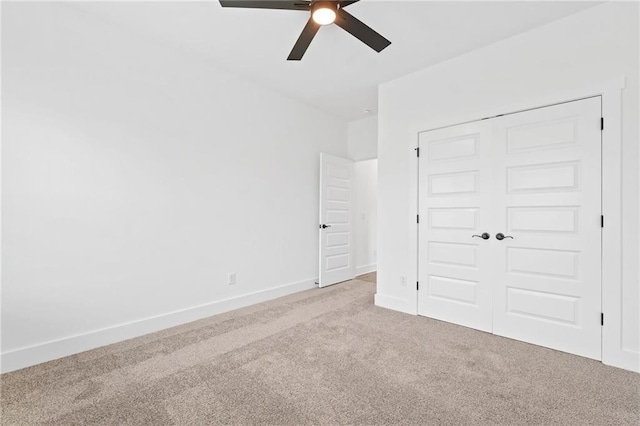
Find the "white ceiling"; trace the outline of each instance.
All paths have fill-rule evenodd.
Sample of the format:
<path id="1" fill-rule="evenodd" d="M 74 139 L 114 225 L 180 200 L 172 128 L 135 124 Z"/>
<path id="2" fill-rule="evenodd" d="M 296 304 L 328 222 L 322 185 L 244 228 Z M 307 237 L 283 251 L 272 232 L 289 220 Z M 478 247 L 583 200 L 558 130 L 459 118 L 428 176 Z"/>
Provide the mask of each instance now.
<path id="1" fill-rule="evenodd" d="M 285 60 L 308 18 L 307 12 L 280 10 L 222 8 L 216 0 L 204 2 L 73 2 L 74 7 L 147 38 L 207 57 L 226 69 L 347 120 L 363 118 L 365 108 L 377 113 L 377 85 L 401 76 L 545 24 L 597 4 L 593 2 L 520 2 L 456 2 L 363 0 L 345 9 L 390 40 L 393 44 L 379 54 L 335 25 L 322 27 L 300 63 Z"/>

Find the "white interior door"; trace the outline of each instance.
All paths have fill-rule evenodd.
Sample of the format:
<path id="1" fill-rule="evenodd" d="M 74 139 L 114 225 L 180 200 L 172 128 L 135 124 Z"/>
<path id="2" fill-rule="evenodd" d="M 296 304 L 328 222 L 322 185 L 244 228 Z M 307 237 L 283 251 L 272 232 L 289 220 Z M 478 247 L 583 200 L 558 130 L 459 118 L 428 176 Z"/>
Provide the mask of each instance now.
<path id="1" fill-rule="evenodd" d="M 342 158 L 322 153 L 320 153 L 320 220 L 319 231 L 320 235 L 319 260 L 319 286 L 322 287 L 355 278 L 353 220 L 353 194 L 352 161 Z"/>
<path id="2" fill-rule="evenodd" d="M 419 168 L 420 182 L 419 213 L 420 223 L 419 252 L 420 260 L 418 314 L 490 332 L 492 319 L 491 256 L 487 247 L 491 241 L 481 238 L 482 234 L 491 232 L 491 196 L 493 175 L 491 168 L 491 127 L 485 120 L 463 125 L 421 133 L 419 137 Z"/>
<path id="3" fill-rule="evenodd" d="M 500 232 L 514 238 L 493 239 L 495 256 L 494 333 L 500 335 L 596 359 L 601 358 L 601 102 L 599 97 L 504 116 L 496 119 L 494 132 L 495 210 L 494 234 Z"/>
<path id="4" fill-rule="evenodd" d="M 419 253 L 419 314 L 491 332 L 499 335 L 601 360 L 601 100 L 597 97 L 523 112 L 420 134 Z M 484 232 L 491 234 L 488 240 L 468 237 Z"/>

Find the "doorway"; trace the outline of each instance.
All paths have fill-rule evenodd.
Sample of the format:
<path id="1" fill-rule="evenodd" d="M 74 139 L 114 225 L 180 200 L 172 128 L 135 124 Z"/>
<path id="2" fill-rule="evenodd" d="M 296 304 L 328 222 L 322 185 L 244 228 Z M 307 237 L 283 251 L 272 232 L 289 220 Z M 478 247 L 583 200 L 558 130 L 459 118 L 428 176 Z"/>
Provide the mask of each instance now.
<path id="1" fill-rule="evenodd" d="M 375 274 L 377 267 L 377 159 L 355 161 L 323 153 L 320 156 L 319 271 L 318 286 L 323 287 L 366 275 L 365 281 L 375 281 Z"/>
<path id="2" fill-rule="evenodd" d="M 354 224 L 355 228 L 356 270 L 356 276 L 361 276 L 365 274 L 374 273 L 377 268 L 377 182 L 378 159 L 354 161 L 355 195 L 355 215 Z"/>

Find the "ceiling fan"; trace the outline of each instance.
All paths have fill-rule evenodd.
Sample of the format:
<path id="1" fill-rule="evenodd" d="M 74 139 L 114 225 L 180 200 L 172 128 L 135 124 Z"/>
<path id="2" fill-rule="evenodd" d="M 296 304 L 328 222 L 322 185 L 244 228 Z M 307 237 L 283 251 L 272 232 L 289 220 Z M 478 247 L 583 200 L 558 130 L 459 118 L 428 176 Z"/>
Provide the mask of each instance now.
<path id="1" fill-rule="evenodd" d="M 288 60 L 301 60 L 303 56 L 320 27 L 334 23 L 357 38 L 377 52 L 381 51 L 391 44 L 390 41 L 344 10 L 345 7 L 355 3 L 360 0 L 339 0 L 335 1 L 307 0 L 219 0 L 222 7 L 277 9 L 297 10 L 310 12 L 311 15 L 287 59 Z"/>

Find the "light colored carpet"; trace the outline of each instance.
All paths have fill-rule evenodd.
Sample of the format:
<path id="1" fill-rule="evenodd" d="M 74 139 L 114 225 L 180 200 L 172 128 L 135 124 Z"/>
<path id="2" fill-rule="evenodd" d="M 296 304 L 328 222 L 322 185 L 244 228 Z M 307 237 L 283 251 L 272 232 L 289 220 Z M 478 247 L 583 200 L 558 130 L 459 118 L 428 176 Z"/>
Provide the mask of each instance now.
<path id="1" fill-rule="evenodd" d="M 323 289 L 311 290 L 1 376 L 2 384 L 2 425 L 49 424 L 72 425 L 162 425 L 263 424 L 286 425 L 323 424 L 393 424 L 422 425 L 439 424 L 640 425 L 640 375 L 606 366 L 602 363 L 421 317 L 416 317 L 373 306 L 374 283 L 356 280 Z"/>

